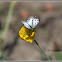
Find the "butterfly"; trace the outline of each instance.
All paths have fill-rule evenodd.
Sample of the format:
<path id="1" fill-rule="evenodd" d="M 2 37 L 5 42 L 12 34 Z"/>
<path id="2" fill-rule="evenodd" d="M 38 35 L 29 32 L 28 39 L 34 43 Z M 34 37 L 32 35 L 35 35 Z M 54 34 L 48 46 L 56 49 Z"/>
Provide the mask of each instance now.
<path id="1" fill-rule="evenodd" d="M 30 16 L 25 23 L 25 21 L 22 21 L 23 24 L 26 28 L 34 30 L 32 29 L 35 28 L 39 22 L 41 20 L 35 16 L 36 17 Z"/>

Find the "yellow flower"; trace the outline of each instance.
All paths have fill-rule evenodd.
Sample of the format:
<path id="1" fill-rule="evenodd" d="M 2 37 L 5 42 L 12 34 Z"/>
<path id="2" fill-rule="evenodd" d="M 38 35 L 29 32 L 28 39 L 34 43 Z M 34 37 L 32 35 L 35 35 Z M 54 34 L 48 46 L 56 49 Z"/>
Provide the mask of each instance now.
<path id="1" fill-rule="evenodd" d="M 36 31 L 36 28 L 35 28 L 32 30 L 27 28 L 23 26 L 20 30 L 19 33 L 20 36 L 22 40 L 26 40 L 28 42 L 32 43 L 32 40 L 34 40 L 34 36 Z"/>

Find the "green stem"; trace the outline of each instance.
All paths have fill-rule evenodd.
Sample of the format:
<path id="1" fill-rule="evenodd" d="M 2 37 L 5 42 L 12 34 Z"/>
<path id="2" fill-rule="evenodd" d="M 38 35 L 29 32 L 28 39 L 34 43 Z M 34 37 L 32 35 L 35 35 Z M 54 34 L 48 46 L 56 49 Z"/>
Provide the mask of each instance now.
<path id="1" fill-rule="evenodd" d="M 40 49 L 44 54 L 48 60 L 49 62 L 50 60 L 49 58 L 44 51 L 40 46 L 36 40 L 34 40 L 34 41 Z"/>
<path id="2" fill-rule="evenodd" d="M 5 26 L 4 31 L 2 36 L 2 40 L 0 46 L 0 58 L 4 56 L 2 49 L 3 47 L 4 41 L 6 37 L 10 24 L 11 19 L 13 12 L 13 11 L 15 4 L 14 2 L 11 2 L 10 5 L 8 14 Z"/>
<path id="3" fill-rule="evenodd" d="M 11 19 L 14 7 L 14 2 L 11 2 L 8 14 L 5 26 L 2 39 L 4 40 L 8 31 L 10 24 Z"/>

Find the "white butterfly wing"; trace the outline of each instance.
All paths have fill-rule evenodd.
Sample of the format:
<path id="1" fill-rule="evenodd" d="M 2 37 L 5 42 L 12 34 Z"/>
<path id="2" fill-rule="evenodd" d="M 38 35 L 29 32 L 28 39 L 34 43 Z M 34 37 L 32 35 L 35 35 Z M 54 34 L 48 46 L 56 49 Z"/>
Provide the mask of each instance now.
<path id="1" fill-rule="evenodd" d="M 33 21 L 33 28 L 35 28 L 39 22 L 39 19 L 38 18 L 34 18 Z"/>
<path id="2" fill-rule="evenodd" d="M 27 21 L 28 22 L 22 21 L 22 22 L 26 28 L 31 29 L 35 28 L 39 22 L 39 19 L 37 17 L 33 18 L 34 17 L 30 16 Z"/>
<path id="3" fill-rule="evenodd" d="M 31 28 L 27 22 L 23 21 L 22 22 L 23 24 L 26 28 L 31 29 Z"/>
<path id="4" fill-rule="evenodd" d="M 27 22 L 32 28 L 33 19 L 35 19 L 31 16 L 30 16 L 27 21 Z"/>

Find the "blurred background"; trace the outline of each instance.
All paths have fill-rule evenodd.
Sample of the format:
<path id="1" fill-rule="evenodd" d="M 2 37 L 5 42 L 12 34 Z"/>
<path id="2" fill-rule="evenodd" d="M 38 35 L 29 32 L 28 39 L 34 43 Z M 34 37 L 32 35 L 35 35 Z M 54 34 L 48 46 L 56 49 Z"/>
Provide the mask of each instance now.
<path id="1" fill-rule="evenodd" d="M 4 41 L 4 45 L 3 50 L 5 54 L 8 58 L 9 60 L 9 58 L 15 60 L 47 60 L 43 53 L 41 51 L 38 47 L 34 42 L 31 44 L 23 40 L 20 39 L 22 38 L 20 38 L 18 33 L 21 28 L 23 25 L 21 22 L 22 21 L 26 21 L 29 16 L 35 16 L 39 17 L 40 21 L 40 22 L 37 27 L 35 38 L 43 49 L 44 49 L 45 53 L 49 56 L 51 60 L 56 60 L 54 52 L 58 52 L 62 50 L 62 2 L 17 2 L 14 8 L 13 14 L 11 19 L 10 26 L 5 39 Z M 3 31 L 5 26 L 8 13 L 10 5 L 10 2 L 0 2 L 0 22 L 2 26 L 2 33 Z M 2 34 L 1 32 L 0 36 L 0 38 Z M 62 59 L 62 56 L 59 57 Z M 57 54 L 56 55 L 57 57 Z"/>

